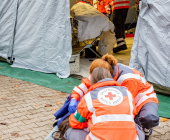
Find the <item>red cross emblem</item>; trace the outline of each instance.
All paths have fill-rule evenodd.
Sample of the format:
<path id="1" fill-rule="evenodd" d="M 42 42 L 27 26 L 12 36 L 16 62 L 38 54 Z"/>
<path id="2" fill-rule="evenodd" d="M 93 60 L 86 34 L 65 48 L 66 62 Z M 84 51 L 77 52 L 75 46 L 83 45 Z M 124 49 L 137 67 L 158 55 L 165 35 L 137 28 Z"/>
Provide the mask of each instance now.
<path id="1" fill-rule="evenodd" d="M 104 96 L 107 98 L 108 96 L 109 100 L 113 100 L 113 97 L 116 97 L 116 95 L 112 95 L 112 93 L 110 92 L 107 93 L 109 94 Z"/>

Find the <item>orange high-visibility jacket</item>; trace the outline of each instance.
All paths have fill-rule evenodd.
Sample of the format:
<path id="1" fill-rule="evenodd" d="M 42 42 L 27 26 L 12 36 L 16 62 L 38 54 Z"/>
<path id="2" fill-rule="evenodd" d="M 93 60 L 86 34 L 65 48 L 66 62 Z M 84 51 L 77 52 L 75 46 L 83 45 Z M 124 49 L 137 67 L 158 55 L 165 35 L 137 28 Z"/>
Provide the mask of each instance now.
<path id="1" fill-rule="evenodd" d="M 99 0 L 99 3 L 97 3 L 97 7 L 100 12 L 104 14 L 108 13 L 105 11 L 110 11 L 110 6 L 108 5 L 109 1 L 110 0 Z"/>
<path id="2" fill-rule="evenodd" d="M 135 99 L 135 105 L 137 109 L 137 112 L 139 112 L 143 105 L 144 105 L 150 102 L 153 102 L 158 104 L 158 100 L 155 92 L 152 85 L 150 84 L 145 80 L 140 72 L 134 69 L 119 63 L 117 65 L 113 67 L 114 70 L 113 79 L 117 81 L 122 85 L 120 86 L 125 86 L 132 94 Z M 78 100 L 83 97 L 90 87 L 90 76 L 85 79 L 82 79 L 82 83 L 78 86 L 73 89 L 72 93 L 71 98 L 74 98 Z"/>
<path id="3" fill-rule="evenodd" d="M 112 11 L 116 9 L 119 9 L 130 8 L 130 1 L 128 0 L 110 0 L 110 3 L 109 3 L 111 6 Z"/>
<path id="4" fill-rule="evenodd" d="M 80 129 L 87 128 L 87 121 L 85 120 L 88 120 L 88 124 L 90 132 L 87 136 L 85 140 L 100 140 L 98 139 L 107 140 L 138 140 L 137 132 L 134 121 L 134 117 L 136 114 L 136 110 L 134 101 L 132 95 L 127 89 L 126 87 L 121 87 L 120 84 L 112 79 L 107 78 L 102 80 L 90 87 L 89 92 L 81 99 L 79 104 L 78 105 L 76 112 L 69 117 L 69 122 L 71 127 L 74 128 Z"/>

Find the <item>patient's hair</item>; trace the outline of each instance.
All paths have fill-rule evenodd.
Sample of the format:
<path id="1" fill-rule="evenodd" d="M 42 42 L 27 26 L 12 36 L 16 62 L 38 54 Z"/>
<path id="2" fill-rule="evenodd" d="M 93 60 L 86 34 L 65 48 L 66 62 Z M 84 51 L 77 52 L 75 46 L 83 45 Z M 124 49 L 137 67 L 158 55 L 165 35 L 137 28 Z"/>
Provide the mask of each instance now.
<path id="1" fill-rule="evenodd" d="M 117 59 L 115 59 L 113 55 L 109 55 L 108 54 L 104 55 L 101 59 L 97 59 L 93 61 L 90 67 L 89 72 L 91 75 L 93 71 L 96 67 L 102 67 L 108 70 L 111 74 L 112 76 L 114 71 L 113 68 L 113 66 L 117 64 Z"/>
<path id="2" fill-rule="evenodd" d="M 102 67 L 98 67 L 94 69 L 91 75 L 91 85 L 92 85 L 103 79 L 108 78 L 112 78 L 112 76 L 110 72 L 106 69 Z"/>

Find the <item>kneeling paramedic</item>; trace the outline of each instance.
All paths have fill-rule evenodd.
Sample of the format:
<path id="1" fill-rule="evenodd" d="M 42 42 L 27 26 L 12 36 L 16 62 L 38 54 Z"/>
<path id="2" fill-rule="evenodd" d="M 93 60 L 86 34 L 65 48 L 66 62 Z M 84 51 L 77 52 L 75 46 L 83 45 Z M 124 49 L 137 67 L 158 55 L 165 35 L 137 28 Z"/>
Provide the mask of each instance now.
<path id="1" fill-rule="evenodd" d="M 109 55 L 107 54 L 102 57 L 102 58 L 94 60 L 91 65 L 89 71 L 90 75 L 96 67 L 102 67 L 108 70 L 111 74 L 113 79 L 119 83 L 122 86 L 126 87 L 130 92 L 134 98 L 135 100 L 135 105 L 137 113 L 135 117 L 135 122 L 140 125 L 145 133 L 145 140 L 148 140 L 150 135 L 152 134 L 152 129 L 150 128 L 157 126 L 159 123 L 159 116 L 157 115 L 158 109 L 158 100 L 155 92 L 153 86 L 146 81 L 140 72 L 133 68 L 129 67 L 117 62 L 113 55 Z M 69 112 L 70 112 L 74 113 L 76 109 L 77 105 L 77 101 L 85 95 L 91 86 L 90 80 L 92 76 L 90 76 L 85 79 L 82 79 L 82 83 L 78 86 L 75 87 L 72 92 L 71 99 L 69 107 Z"/>
<path id="2" fill-rule="evenodd" d="M 138 125 L 136 125 L 134 121 L 134 117 L 136 113 L 135 103 L 131 93 L 127 89 L 126 87 L 121 87 L 119 83 L 113 80 L 110 73 L 107 69 L 100 67 L 96 67 L 93 71 L 91 75 L 91 86 L 87 93 L 80 101 L 78 105 L 75 113 L 70 115 L 69 120 L 70 126 L 75 129 L 71 130 L 65 132 L 65 138 L 68 140 L 80 140 L 78 136 L 74 130 L 77 129 L 80 136 L 80 129 L 89 128 L 89 132 L 85 138 L 85 140 L 114 140 L 112 139 L 119 140 L 144 140 L 145 136 L 143 132 Z M 72 139 L 68 138 L 72 137 Z"/>

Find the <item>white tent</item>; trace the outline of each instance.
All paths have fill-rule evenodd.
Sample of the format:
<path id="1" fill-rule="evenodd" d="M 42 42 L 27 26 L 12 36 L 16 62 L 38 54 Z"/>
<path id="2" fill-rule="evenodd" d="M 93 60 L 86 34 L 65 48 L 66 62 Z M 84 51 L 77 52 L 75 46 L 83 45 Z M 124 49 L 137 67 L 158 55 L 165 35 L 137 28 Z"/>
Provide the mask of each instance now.
<path id="1" fill-rule="evenodd" d="M 13 61 L 12 67 L 16 67 L 34 70 L 43 72 L 48 73 L 56 73 L 59 77 L 64 78 L 68 77 L 70 73 L 69 64 L 69 60 L 71 56 L 72 51 L 71 42 L 71 36 L 70 13 L 70 0 L 0 0 L 0 57 L 6 58 L 8 62 Z"/>
<path id="2" fill-rule="evenodd" d="M 170 88 L 170 10 L 170 1 L 168 0 L 161 1 L 159 0 L 141 0 L 140 3 L 140 12 L 137 25 L 135 36 L 132 49 L 131 55 L 130 66 L 142 72 L 146 79 L 154 84 L 157 89 L 157 91 L 159 91 L 163 93 L 169 94 Z"/>

